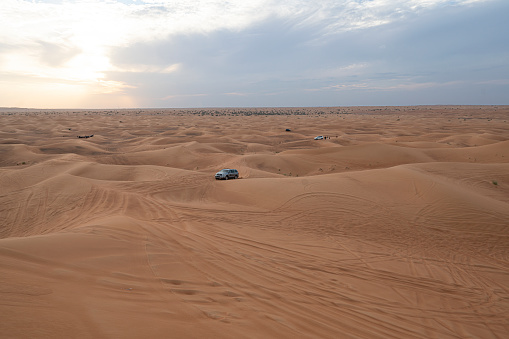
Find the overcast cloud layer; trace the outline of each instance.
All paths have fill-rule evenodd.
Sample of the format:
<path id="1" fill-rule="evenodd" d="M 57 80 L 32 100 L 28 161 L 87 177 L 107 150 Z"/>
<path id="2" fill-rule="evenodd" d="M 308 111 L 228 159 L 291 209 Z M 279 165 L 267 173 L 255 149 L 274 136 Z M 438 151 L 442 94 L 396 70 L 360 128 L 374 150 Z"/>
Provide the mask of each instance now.
<path id="1" fill-rule="evenodd" d="M 261 0 L 241 1 L 207 0 L 41 1 L 2 0 L 0 7 L 0 106 L 55 108 L 283 106 L 406 105 L 437 104 L 509 104 L 509 21 L 505 18 L 509 12 L 509 0 L 331 0 Z"/>

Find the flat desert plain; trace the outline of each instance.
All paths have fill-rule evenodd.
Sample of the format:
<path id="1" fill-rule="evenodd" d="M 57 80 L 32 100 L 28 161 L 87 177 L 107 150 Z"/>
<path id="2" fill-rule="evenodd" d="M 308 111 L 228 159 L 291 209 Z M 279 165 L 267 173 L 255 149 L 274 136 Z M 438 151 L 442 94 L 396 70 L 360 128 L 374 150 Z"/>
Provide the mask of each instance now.
<path id="1" fill-rule="evenodd" d="M 5 338 L 508 338 L 509 327 L 509 106 L 419 106 L 415 107 L 378 107 L 104 110 L 44 110 L 2 109 L 0 113 L 0 337 Z M 240 179 L 215 181 L 214 174 L 223 168 L 238 168 Z M 323 140 L 313 140 L 318 135 L 328 136 Z"/>

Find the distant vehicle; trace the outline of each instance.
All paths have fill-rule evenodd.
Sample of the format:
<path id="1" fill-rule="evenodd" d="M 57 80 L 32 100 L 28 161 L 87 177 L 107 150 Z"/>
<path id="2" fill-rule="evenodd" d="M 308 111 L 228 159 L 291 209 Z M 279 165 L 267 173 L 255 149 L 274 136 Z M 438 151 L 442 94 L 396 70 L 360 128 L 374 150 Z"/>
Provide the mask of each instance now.
<path id="1" fill-rule="evenodd" d="M 322 136 L 317 136 L 313 139 L 316 140 L 322 140 L 325 138 Z"/>
<path id="2" fill-rule="evenodd" d="M 218 180 L 222 179 L 226 180 L 231 179 L 237 179 L 239 178 L 239 174 L 237 170 L 235 169 L 223 169 L 215 174 L 215 179 Z"/>
<path id="3" fill-rule="evenodd" d="M 289 132 L 292 130 L 288 128 L 287 127 L 286 131 Z"/>

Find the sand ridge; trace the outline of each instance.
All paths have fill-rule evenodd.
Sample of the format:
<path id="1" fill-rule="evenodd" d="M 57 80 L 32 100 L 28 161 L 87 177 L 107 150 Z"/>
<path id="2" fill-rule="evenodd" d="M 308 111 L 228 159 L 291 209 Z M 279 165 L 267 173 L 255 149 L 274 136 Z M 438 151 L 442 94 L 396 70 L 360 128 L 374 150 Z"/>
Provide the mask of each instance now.
<path id="1" fill-rule="evenodd" d="M 59 110 L 0 109 L 0 329 L 2 336 L 16 338 L 50 337 L 99 338 L 181 337 L 256 338 L 503 338 L 509 330 L 509 106 L 419 106 L 411 107 L 250 108 L 199 109 Z M 241 179 L 216 182 L 213 176 L 220 168 L 238 168 Z M 312 140 L 317 135 L 328 136 L 326 140 Z"/>

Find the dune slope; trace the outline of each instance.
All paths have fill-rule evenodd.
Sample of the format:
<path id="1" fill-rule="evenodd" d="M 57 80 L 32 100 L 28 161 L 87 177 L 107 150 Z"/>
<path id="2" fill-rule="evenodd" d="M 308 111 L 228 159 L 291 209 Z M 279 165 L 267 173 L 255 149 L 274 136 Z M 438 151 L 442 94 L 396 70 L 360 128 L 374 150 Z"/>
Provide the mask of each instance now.
<path id="1" fill-rule="evenodd" d="M 279 109 L 280 116 L 247 108 L 242 114 L 232 109 L 213 110 L 209 116 L 193 110 L 100 111 L 35 111 L 1 113 L 0 144 L 0 330 L 3 337 L 128 338 L 157 337 L 184 338 L 504 338 L 509 330 L 509 143 L 508 107 L 421 107 L 300 109 L 307 115 L 292 115 L 293 109 Z M 238 168 L 241 179 L 216 182 L 212 175 L 221 168 Z M 79 139 L 76 135 L 94 134 L 93 138 Z M 314 135 L 330 136 L 325 140 L 313 140 Z"/>

